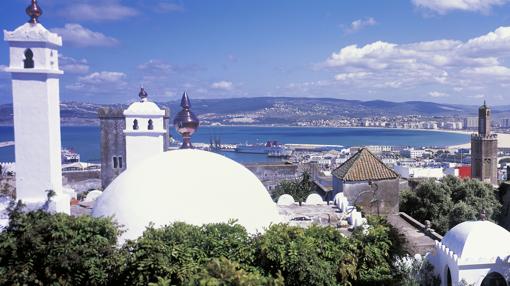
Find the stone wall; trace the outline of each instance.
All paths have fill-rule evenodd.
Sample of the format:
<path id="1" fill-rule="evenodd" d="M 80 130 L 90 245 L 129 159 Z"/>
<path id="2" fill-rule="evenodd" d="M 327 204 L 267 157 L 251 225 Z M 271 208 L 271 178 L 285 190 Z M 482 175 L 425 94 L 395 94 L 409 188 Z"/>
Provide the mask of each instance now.
<path id="1" fill-rule="evenodd" d="M 345 197 L 347 198 L 350 204 L 360 206 L 366 213 L 373 214 L 391 214 L 399 212 L 399 192 L 400 186 L 399 179 L 384 180 L 374 181 L 372 187 L 368 181 L 352 182 L 345 182 L 340 180 L 334 176 L 333 178 L 334 192 L 335 196 L 338 192 L 343 192 Z"/>
<path id="2" fill-rule="evenodd" d="M 100 127 L 101 137 L 100 141 L 101 153 L 101 186 L 104 189 L 121 173 L 126 169 L 126 143 L 124 133 L 125 123 L 125 119 L 122 108 L 107 107 L 98 109 L 98 114 L 100 121 Z M 116 160 L 117 167 L 114 164 L 114 160 Z M 120 164 L 119 159 L 123 162 Z"/>

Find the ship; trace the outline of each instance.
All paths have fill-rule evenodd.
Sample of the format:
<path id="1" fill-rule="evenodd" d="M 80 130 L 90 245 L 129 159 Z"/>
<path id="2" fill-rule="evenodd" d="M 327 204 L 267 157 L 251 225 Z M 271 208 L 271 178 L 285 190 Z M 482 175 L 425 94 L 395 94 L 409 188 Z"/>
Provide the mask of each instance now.
<path id="1" fill-rule="evenodd" d="M 279 143 L 276 141 L 268 141 L 264 144 L 238 144 L 235 149 L 236 152 L 240 153 L 263 154 L 270 155 L 274 156 L 283 155 L 287 156 L 288 152 L 290 152 L 289 157 L 291 153 L 292 155 L 292 150 Z"/>
<path id="2" fill-rule="evenodd" d="M 61 152 L 61 163 L 63 164 L 67 164 L 80 162 L 80 154 L 77 153 L 72 149 L 63 148 Z"/>

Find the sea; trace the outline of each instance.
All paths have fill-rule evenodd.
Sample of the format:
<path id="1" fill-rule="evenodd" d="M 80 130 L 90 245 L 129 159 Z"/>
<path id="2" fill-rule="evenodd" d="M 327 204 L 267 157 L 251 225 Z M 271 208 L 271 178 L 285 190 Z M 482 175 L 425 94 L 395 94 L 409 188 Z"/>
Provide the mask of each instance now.
<path id="1" fill-rule="evenodd" d="M 375 128 L 330 128 L 308 127 L 250 127 L 204 126 L 199 128 L 193 137 L 192 142 L 210 143 L 211 138 L 220 138 L 222 144 L 264 143 L 269 140 L 281 143 L 306 144 L 341 145 L 347 147 L 353 146 L 376 145 L 405 146 L 419 147 L 424 146 L 429 147 L 436 146 L 441 147 L 462 144 L 469 142 L 470 136 L 466 134 L 432 131 Z M 96 163 L 100 162 L 100 131 L 98 126 L 65 126 L 61 128 L 62 147 L 72 149 L 81 155 L 81 161 Z M 257 154 L 247 154 L 231 152 L 226 152 L 222 154 L 241 163 L 254 163 L 280 160 L 275 158 L 269 158 L 265 155 Z M 0 148 L 0 162 L 14 162 L 14 146 Z M 13 127 L 0 126 L 0 142 L 14 140 Z M 173 137 L 179 140 L 180 138 L 172 128 L 170 132 Z"/>

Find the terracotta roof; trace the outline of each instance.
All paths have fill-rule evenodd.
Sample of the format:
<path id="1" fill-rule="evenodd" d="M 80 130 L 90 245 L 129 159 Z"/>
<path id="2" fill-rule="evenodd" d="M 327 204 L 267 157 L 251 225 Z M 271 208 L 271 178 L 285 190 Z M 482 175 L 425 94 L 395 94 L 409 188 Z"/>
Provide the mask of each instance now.
<path id="1" fill-rule="evenodd" d="M 366 148 L 363 148 L 332 172 L 332 175 L 344 181 L 360 181 L 377 180 L 394 179 L 400 177 L 396 172 L 389 168 Z"/>

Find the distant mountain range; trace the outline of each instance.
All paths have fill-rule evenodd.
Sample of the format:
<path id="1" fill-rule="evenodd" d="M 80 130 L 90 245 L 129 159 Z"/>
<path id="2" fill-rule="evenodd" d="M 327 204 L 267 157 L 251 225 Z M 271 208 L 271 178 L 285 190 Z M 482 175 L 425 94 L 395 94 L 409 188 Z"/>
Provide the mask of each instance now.
<path id="1" fill-rule="evenodd" d="M 202 122 L 211 123 L 216 122 L 238 124 L 291 124 L 305 120 L 338 119 L 381 116 L 386 116 L 390 117 L 416 115 L 432 117 L 436 116 L 447 117 L 457 117 L 476 116 L 478 106 L 433 103 L 420 101 L 394 102 L 380 100 L 368 101 L 350 100 L 326 98 L 259 97 L 253 98 L 203 99 L 192 99 L 192 110 L 199 115 Z M 61 106 L 61 115 L 63 124 L 76 125 L 84 125 L 97 124 L 97 109 L 104 106 L 115 106 L 123 108 L 127 105 L 106 105 L 90 103 L 70 102 L 63 102 Z M 0 124 L 12 124 L 12 104 L 2 104 L 0 108 Z M 510 105 L 506 106 L 498 106 L 493 108 L 494 117 L 510 117 Z M 170 108 L 172 115 L 180 109 L 179 100 L 158 103 L 162 106 Z"/>

